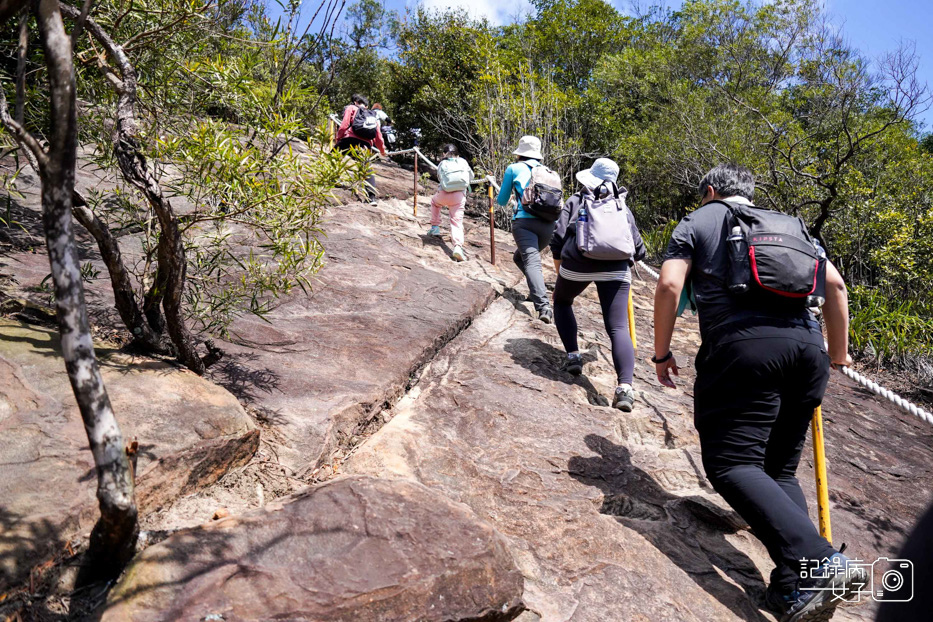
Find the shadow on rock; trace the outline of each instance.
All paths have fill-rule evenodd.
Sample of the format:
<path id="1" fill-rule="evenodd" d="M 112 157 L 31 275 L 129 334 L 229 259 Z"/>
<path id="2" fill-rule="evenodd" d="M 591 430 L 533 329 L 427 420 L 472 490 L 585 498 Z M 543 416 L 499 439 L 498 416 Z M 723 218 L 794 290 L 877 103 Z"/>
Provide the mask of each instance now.
<path id="1" fill-rule="evenodd" d="M 592 434 L 585 437 L 585 444 L 599 455 L 594 457 L 573 456 L 568 463 L 568 473 L 582 483 L 598 488 L 604 494 L 600 512 L 614 517 L 622 524 L 640 534 L 687 574 L 702 588 L 744 621 L 767 621 L 754 604 L 763 602 L 765 586 L 761 574 L 750 559 L 726 540 L 725 536 L 744 528 L 741 520 L 732 512 L 724 510 L 700 497 L 680 497 L 665 490 L 647 473 L 633 464 L 630 450 L 603 437 Z M 725 573 L 736 585 L 721 576 L 718 571 Z"/>
<path id="2" fill-rule="evenodd" d="M 531 303 L 526 295 L 511 287 L 505 287 L 501 296 L 510 302 L 516 310 L 530 317 L 533 317 L 531 311 Z"/>
<path id="3" fill-rule="evenodd" d="M 279 373 L 269 368 L 253 369 L 243 363 L 253 363 L 259 359 L 258 355 L 246 353 L 233 356 L 229 356 L 223 359 L 211 369 L 211 378 L 238 398 L 241 402 L 251 404 L 259 399 L 260 393 L 269 394 L 278 391 L 281 379 Z"/>
<path id="4" fill-rule="evenodd" d="M 577 385 L 582 387 L 586 392 L 589 403 L 595 406 L 610 406 L 607 398 L 600 394 L 585 375 L 575 376 L 561 369 L 566 356 L 563 351 L 541 340 L 526 338 L 515 338 L 507 340 L 504 350 L 512 357 L 513 361 L 538 376 L 548 380 L 562 382 L 569 385 Z M 584 352 L 582 356 L 584 364 L 595 362 L 597 358 L 591 352 Z"/>
<path id="5" fill-rule="evenodd" d="M 419 235 L 425 247 L 426 246 L 435 246 L 441 248 L 448 258 L 452 260 L 453 249 L 448 245 L 442 236 L 435 236 L 425 233 Z"/>

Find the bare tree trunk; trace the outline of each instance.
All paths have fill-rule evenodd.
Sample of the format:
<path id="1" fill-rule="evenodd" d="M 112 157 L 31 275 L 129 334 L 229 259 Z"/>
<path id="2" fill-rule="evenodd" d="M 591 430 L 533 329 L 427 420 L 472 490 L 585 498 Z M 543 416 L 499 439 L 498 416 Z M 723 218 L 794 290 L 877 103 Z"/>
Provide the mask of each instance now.
<path id="1" fill-rule="evenodd" d="M 92 532 L 89 557 L 96 574 L 111 575 L 120 569 L 132 554 L 138 531 L 133 479 L 122 436 L 101 377 L 91 338 L 71 219 L 77 148 L 75 82 L 71 42 L 65 31 L 57 0 L 38 0 L 37 17 L 50 80 L 50 114 L 48 151 L 43 150 L 37 141 L 10 117 L 5 98 L 0 93 L 0 116 L 4 125 L 22 145 L 31 150 L 37 161 L 42 187 L 43 220 L 55 292 L 63 358 L 94 457 L 98 478 L 97 494 L 101 515 Z"/>
<path id="2" fill-rule="evenodd" d="M 161 332 L 155 332 L 151 329 L 137 303 L 129 272 L 122 260 L 122 255 L 117 242 L 109 228 L 87 206 L 87 200 L 76 190 L 72 190 L 72 213 L 81 225 L 94 237 L 110 276 L 115 299 L 115 305 L 125 325 L 133 336 L 134 341 L 146 349 L 162 353 L 167 352 L 159 336 Z M 28 47 L 29 22 L 30 14 L 25 8 L 20 15 L 17 55 L 16 95 L 14 118 L 21 127 L 24 123 L 25 89 L 25 72 Z M 41 177 L 38 163 L 32 152 L 26 148 L 24 155 L 36 174 Z M 87 1 L 84 8 L 89 8 Z"/>
<path id="3" fill-rule="evenodd" d="M 134 342 L 148 350 L 164 353 L 166 349 L 161 340 L 158 333 L 151 328 L 139 305 L 130 275 L 123 261 L 119 244 L 106 224 L 99 219 L 93 211 L 85 205 L 81 197 L 76 193 L 73 199 L 75 203 L 72 212 L 76 219 L 94 238 L 110 276 L 116 307 L 122 321 L 133 337 Z"/>
<path id="4" fill-rule="evenodd" d="M 20 125 L 24 125 L 25 84 L 25 73 L 28 48 L 29 32 L 28 24 L 29 14 L 27 10 L 23 10 L 20 16 L 19 33 L 17 52 L 16 96 L 14 116 L 16 120 Z"/>
<path id="5" fill-rule="evenodd" d="M 108 66 L 102 64 L 102 69 L 118 93 L 117 116 L 112 135 L 115 155 L 124 179 L 139 190 L 153 208 L 160 225 L 158 256 L 159 284 L 167 331 L 181 361 L 195 373 L 204 374 L 205 367 L 195 347 L 193 338 L 185 323 L 182 309 L 187 265 L 182 237 L 177 217 L 168 199 L 164 196 L 160 184 L 150 170 L 140 147 L 135 111 L 137 80 L 135 70 L 121 47 L 91 18 L 86 18 L 85 28 L 104 48 L 116 65 L 120 75 L 116 75 Z M 77 8 L 62 4 L 62 11 L 71 18 L 77 19 L 81 13 Z"/>

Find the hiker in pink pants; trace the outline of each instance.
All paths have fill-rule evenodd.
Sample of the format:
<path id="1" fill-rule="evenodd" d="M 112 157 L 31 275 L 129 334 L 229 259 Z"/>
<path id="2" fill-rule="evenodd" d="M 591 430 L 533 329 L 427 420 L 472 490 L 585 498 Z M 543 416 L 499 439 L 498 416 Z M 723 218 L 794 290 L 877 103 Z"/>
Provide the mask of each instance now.
<path id="1" fill-rule="evenodd" d="M 462 247 L 464 241 L 463 216 L 466 200 L 466 195 L 470 187 L 470 183 L 473 179 L 473 172 L 466 161 L 458 156 L 457 148 L 452 143 L 444 146 L 444 158 L 438 166 L 439 188 L 432 198 L 431 203 L 431 226 L 428 235 L 440 237 L 441 208 L 447 207 L 449 211 L 452 241 L 455 246 L 451 257 L 458 262 L 466 260 Z"/>

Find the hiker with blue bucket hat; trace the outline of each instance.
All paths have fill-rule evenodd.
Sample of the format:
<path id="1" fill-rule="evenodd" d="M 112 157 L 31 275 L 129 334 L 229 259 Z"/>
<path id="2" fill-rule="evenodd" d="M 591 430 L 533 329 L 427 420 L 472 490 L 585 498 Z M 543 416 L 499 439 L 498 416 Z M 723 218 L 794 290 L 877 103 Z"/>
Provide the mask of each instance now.
<path id="1" fill-rule="evenodd" d="M 612 159 L 600 158 L 588 169 L 579 171 L 576 176 L 582 187 L 564 203 L 550 246 L 558 275 L 553 297 L 556 327 L 567 354 L 563 368 L 574 376 L 582 373 L 583 365 L 577 342 L 577 324 L 573 309 L 573 300 L 595 281 L 606 330 L 611 340 L 613 362 L 617 378 L 612 407 L 630 413 L 634 404 L 633 378 L 635 355 L 628 324 L 628 301 L 631 284 L 631 265 L 645 256 L 646 250 L 634 219 L 625 202 L 627 191 L 616 184 L 620 168 Z"/>

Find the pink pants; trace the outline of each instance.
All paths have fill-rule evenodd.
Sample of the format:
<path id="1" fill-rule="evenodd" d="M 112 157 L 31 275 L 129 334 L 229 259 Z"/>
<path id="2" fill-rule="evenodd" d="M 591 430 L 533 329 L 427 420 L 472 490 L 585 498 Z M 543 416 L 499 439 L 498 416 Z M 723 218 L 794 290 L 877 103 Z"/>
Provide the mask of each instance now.
<path id="1" fill-rule="evenodd" d="M 449 210 L 449 214 L 452 240 L 455 246 L 462 246 L 464 241 L 463 218 L 463 214 L 466 201 L 466 195 L 465 191 L 461 191 L 449 192 L 439 189 L 432 198 L 431 203 L 431 217 L 430 224 L 433 226 L 440 226 L 441 222 L 441 208 L 446 206 Z"/>

